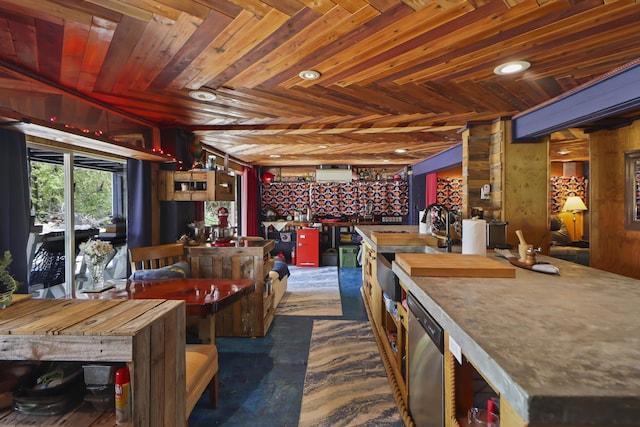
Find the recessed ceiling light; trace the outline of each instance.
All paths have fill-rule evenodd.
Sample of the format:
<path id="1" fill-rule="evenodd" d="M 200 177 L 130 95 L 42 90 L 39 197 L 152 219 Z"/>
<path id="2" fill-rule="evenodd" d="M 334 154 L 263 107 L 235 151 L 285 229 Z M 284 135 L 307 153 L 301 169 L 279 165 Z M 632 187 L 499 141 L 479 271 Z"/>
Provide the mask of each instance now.
<path id="1" fill-rule="evenodd" d="M 273 158 L 280 158 L 281 156 L 277 154 L 272 154 L 268 157 Z"/>
<path id="2" fill-rule="evenodd" d="M 319 148 L 321 149 L 325 149 L 329 147 L 326 145 L 320 145 Z"/>
<path id="3" fill-rule="evenodd" d="M 564 150 L 562 149 L 557 151 L 557 154 L 562 155 L 567 155 L 571 153 L 571 151 L 569 150 Z"/>
<path id="4" fill-rule="evenodd" d="M 404 149 L 397 149 L 393 151 L 396 153 L 404 153 L 408 150 Z"/>
<path id="5" fill-rule="evenodd" d="M 321 74 L 321 73 L 315 70 L 304 70 L 299 73 L 299 77 L 305 80 L 315 80 L 319 78 Z"/>
<path id="6" fill-rule="evenodd" d="M 217 95 L 214 93 L 204 90 L 193 90 L 189 92 L 189 96 L 194 99 L 201 101 L 212 101 L 216 99 Z"/>
<path id="7" fill-rule="evenodd" d="M 517 73 L 525 70 L 529 68 L 531 64 L 526 61 L 513 61 L 500 65 L 494 69 L 494 73 L 500 75 L 507 75 Z"/>

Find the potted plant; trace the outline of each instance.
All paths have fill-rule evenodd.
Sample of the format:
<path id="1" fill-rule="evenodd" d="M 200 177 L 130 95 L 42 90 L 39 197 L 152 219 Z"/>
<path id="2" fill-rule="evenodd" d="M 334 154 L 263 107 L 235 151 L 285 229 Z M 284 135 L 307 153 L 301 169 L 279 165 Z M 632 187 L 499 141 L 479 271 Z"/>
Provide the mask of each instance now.
<path id="1" fill-rule="evenodd" d="M 18 282 L 9 274 L 8 267 L 12 261 L 11 253 L 7 250 L 2 258 L 0 258 L 0 309 L 9 306 L 12 300 L 12 296 L 18 286 Z"/>

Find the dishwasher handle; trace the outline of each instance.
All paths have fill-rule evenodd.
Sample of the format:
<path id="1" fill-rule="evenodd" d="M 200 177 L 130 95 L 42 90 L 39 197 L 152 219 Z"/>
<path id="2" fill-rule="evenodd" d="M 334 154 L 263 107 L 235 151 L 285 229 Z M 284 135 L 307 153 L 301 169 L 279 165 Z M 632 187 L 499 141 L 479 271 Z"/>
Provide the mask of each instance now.
<path id="1" fill-rule="evenodd" d="M 441 353 L 444 353 L 444 330 L 417 300 L 410 292 L 407 297 L 407 302 L 410 314 L 422 327 Z"/>

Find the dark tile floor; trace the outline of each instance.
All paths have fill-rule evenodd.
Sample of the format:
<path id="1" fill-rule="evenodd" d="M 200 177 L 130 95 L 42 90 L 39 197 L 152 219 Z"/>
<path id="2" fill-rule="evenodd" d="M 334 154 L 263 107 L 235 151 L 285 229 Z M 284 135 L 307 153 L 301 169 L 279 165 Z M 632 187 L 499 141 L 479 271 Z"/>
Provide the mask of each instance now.
<path id="1" fill-rule="evenodd" d="M 217 338 L 220 361 L 219 382 L 219 405 L 217 409 L 211 409 L 207 407 L 208 398 L 206 394 L 202 397 L 189 418 L 189 427 L 233 426 L 293 427 L 298 425 L 313 322 L 323 317 L 276 316 L 267 337 L 257 338 Z M 339 279 L 343 313 L 343 317 L 331 317 L 331 319 L 354 320 L 366 320 L 367 316 L 362 300 L 360 289 L 362 283 L 361 268 L 339 268 Z"/>

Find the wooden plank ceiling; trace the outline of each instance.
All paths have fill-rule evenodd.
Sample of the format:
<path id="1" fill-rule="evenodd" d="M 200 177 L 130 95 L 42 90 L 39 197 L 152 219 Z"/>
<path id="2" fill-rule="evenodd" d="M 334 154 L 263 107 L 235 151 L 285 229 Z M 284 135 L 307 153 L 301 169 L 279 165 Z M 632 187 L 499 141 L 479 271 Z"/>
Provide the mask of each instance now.
<path id="1" fill-rule="evenodd" d="M 346 164 L 357 165 L 411 165 L 460 143 L 459 130 L 469 121 L 484 121 L 512 115 L 546 101 L 640 56 L 640 4 L 630 0 L 537 1 L 533 0 L 23 0 L 0 0 L 0 111 L 104 135 L 121 138 L 149 127 L 176 127 L 196 132 L 205 146 L 248 164 L 277 166 Z M 573 130 L 554 136 L 553 154 L 568 144 L 573 154 L 558 158 L 587 160 L 583 132 Z M 508 60 L 528 60 L 532 68 L 513 76 L 497 76 L 492 69 Z M 189 97 L 191 90 L 210 90 L 218 97 L 208 102 Z M 303 70 L 316 70 L 322 74 L 316 81 L 303 81 L 297 74 Z"/>

